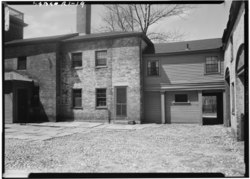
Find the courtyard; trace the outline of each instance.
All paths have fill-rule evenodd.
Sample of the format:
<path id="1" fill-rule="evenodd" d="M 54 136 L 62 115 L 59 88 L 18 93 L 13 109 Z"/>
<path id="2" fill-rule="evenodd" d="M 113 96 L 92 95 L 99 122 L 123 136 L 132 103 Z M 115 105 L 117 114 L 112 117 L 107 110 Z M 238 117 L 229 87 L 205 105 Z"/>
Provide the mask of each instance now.
<path id="1" fill-rule="evenodd" d="M 202 126 L 194 124 L 164 124 L 160 125 L 154 124 L 130 125 L 74 122 L 51 123 L 31 124 L 22 125 L 16 124 L 5 125 L 5 176 L 15 176 L 19 173 L 42 172 L 60 172 L 94 173 L 105 172 L 111 173 L 115 172 L 124 173 L 130 172 L 137 173 L 153 173 L 157 172 L 166 173 L 177 172 L 212 173 L 217 172 L 222 173 L 227 176 L 244 176 L 245 169 L 244 158 L 244 143 L 235 141 L 231 135 L 230 129 L 219 125 Z"/>

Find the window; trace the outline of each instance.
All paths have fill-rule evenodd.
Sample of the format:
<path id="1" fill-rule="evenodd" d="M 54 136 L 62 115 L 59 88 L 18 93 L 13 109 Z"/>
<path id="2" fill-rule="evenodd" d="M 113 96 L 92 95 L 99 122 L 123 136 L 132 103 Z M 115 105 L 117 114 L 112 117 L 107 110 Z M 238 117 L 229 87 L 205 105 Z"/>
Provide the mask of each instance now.
<path id="1" fill-rule="evenodd" d="M 159 76 L 159 61 L 148 61 L 147 64 L 147 68 L 148 76 Z"/>
<path id="2" fill-rule="evenodd" d="M 26 65 L 27 61 L 26 56 L 22 56 L 24 57 L 18 57 L 17 68 L 19 70 L 25 70 L 26 69 Z"/>
<path id="3" fill-rule="evenodd" d="M 80 89 L 73 89 L 73 107 L 76 108 L 82 108 L 82 90 Z"/>
<path id="4" fill-rule="evenodd" d="M 96 106 L 99 107 L 106 107 L 106 89 L 96 89 Z"/>
<path id="5" fill-rule="evenodd" d="M 81 67 L 82 65 L 82 53 L 72 53 L 72 67 Z"/>
<path id="6" fill-rule="evenodd" d="M 232 91 L 232 113 L 234 116 L 235 112 L 235 87 L 233 82 L 232 85 L 232 89 L 231 87 Z"/>
<path id="7" fill-rule="evenodd" d="M 208 73 L 218 73 L 219 71 L 219 64 L 218 57 L 207 57 L 206 59 L 205 68 L 205 72 Z"/>
<path id="8" fill-rule="evenodd" d="M 187 94 L 176 94 L 175 97 L 175 102 L 188 102 L 188 98 Z"/>
<path id="9" fill-rule="evenodd" d="M 107 51 L 105 50 L 103 51 L 96 51 L 96 66 L 106 66 L 107 60 Z"/>

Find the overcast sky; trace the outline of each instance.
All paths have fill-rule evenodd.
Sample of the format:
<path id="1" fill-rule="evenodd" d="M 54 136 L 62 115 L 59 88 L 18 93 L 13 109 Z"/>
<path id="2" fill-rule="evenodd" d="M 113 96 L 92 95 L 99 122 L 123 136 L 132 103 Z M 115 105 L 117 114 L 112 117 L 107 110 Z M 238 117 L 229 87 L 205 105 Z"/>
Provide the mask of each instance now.
<path id="1" fill-rule="evenodd" d="M 151 28 L 151 30 L 159 32 L 164 31 L 178 31 L 185 34 L 182 40 L 191 40 L 213 38 L 221 38 L 227 22 L 228 20 L 229 10 L 231 3 L 230 1 L 225 1 L 227 2 L 222 4 L 208 5 L 204 4 L 200 5 L 193 5 L 196 7 L 190 11 L 188 16 L 186 16 L 183 18 L 176 17 L 164 20 L 159 23 Z M 24 20 L 28 25 L 24 31 L 24 38 L 29 38 L 45 36 L 56 35 L 71 33 L 76 32 L 76 6 L 46 6 L 24 5 L 12 5 L 12 7 L 24 13 Z M 93 31 L 97 29 L 100 24 L 102 24 L 102 16 L 104 12 L 104 8 L 103 5 L 92 5 L 91 24 Z"/>

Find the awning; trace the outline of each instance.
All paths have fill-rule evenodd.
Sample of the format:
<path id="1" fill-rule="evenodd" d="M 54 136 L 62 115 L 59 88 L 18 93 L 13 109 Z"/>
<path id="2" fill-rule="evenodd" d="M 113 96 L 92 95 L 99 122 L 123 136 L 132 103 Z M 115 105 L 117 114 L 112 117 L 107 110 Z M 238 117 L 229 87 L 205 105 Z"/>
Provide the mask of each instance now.
<path id="1" fill-rule="evenodd" d="M 13 72 L 5 72 L 4 75 L 4 80 L 7 81 L 14 81 L 12 80 L 18 81 L 33 82 L 34 82 L 36 86 L 38 84 L 37 80 L 32 79 L 29 77 L 25 75 L 20 74 L 16 72 L 12 71 Z"/>

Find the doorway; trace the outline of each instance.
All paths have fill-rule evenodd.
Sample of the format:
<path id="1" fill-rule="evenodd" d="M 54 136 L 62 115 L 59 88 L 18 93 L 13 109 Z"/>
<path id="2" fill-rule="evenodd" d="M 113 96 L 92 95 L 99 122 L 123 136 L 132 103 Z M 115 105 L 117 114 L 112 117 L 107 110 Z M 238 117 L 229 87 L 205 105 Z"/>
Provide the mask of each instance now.
<path id="1" fill-rule="evenodd" d="M 17 122 L 20 123 L 24 123 L 28 121 L 28 90 L 23 88 L 24 89 L 18 89 L 17 92 Z"/>
<path id="2" fill-rule="evenodd" d="M 116 117 L 120 119 L 123 119 L 127 117 L 127 88 L 125 87 L 116 87 Z"/>
<path id="3" fill-rule="evenodd" d="M 202 111 L 203 125 L 224 124 L 223 123 L 223 98 L 222 93 L 204 93 L 202 99 Z"/>

